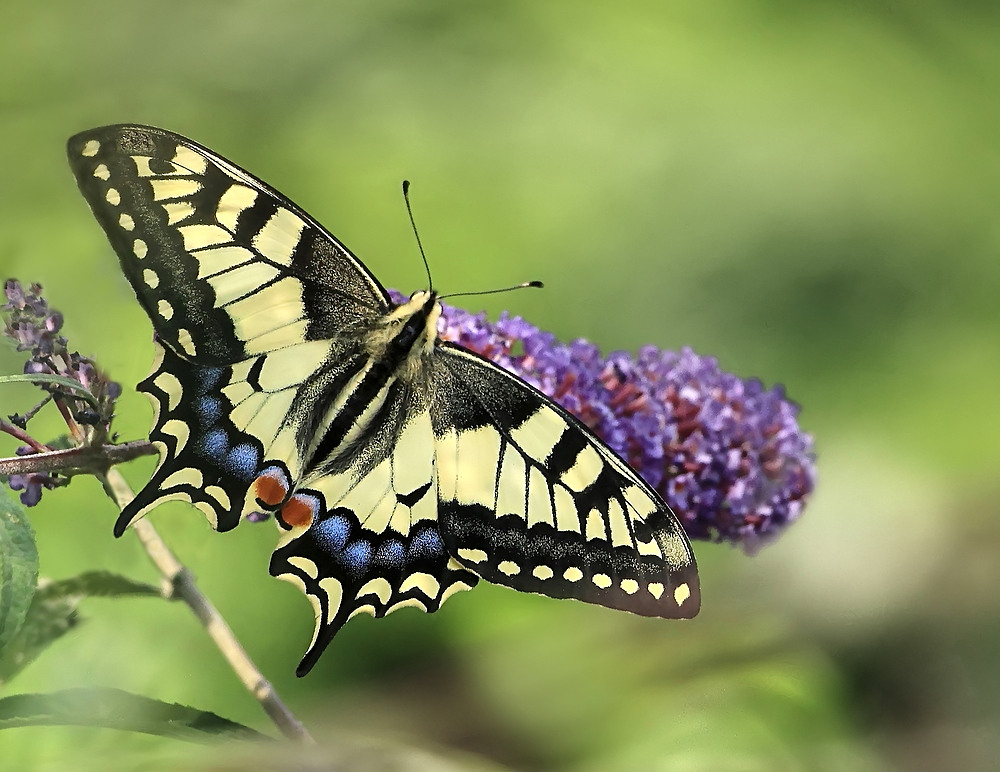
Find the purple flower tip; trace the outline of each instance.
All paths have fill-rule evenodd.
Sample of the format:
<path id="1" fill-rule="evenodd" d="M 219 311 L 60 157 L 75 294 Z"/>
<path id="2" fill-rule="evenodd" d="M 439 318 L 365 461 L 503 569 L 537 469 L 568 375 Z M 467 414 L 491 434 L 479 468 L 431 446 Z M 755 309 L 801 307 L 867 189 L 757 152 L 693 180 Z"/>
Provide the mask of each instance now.
<path id="1" fill-rule="evenodd" d="M 618 350 L 603 358 L 596 346 L 581 339 L 565 344 L 520 318 L 503 314 L 497 322 L 445 305 L 439 331 L 441 337 L 467 347 L 520 376 L 572 412 L 636 469 L 664 498 L 678 516 L 691 538 L 738 544 L 750 554 L 772 540 L 800 516 L 815 482 L 813 439 L 798 426 L 798 406 L 786 398 L 780 385 L 767 390 L 758 379 L 742 379 L 721 369 L 714 358 L 699 356 L 689 349 L 673 352 L 646 345 L 636 356 Z M 393 291 L 393 299 L 401 303 L 405 297 Z"/>
<path id="2" fill-rule="evenodd" d="M 39 284 L 32 284 L 26 289 L 18 280 L 10 279 L 4 283 L 5 302 L 0 308 L 0 332 L 16 342 L 18 350 L 31 353 L 23 368 L 26 375 L 57 375 L 77 382 L 90 391 L 93 399 L 82 399 L 77 392 L 48 384 L 41 387 L 64 408 L 66 422 L 75 421 L 74 430 L 89 442 L 101 443 L 106 439 L 113 415 L 115 401 L 121 393 L 121 386 L 107 379 L 88 357 L 68 350 L 66 338 L 59 334 L 64 322 L 61 312 L 49 308 Z M 23 475 L 12 475 L 7 482 L 12 489 L 22 491 L 21 500 L 28 507 L 38 503 L 43 488 L 49 489 L 67 484 L 69 478 L 40 472 Z M 27 421 L 38 412 L 36 408 L 22 416 L 11 416 L 12 422 L 22 430 L 27 429 Z"/>

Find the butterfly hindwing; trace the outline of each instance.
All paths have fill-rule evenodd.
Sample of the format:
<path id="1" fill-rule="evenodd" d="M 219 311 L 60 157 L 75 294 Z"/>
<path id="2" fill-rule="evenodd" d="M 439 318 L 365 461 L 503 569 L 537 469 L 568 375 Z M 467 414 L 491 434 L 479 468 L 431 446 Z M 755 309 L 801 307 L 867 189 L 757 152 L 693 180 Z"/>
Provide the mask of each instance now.
<path id="1" fill-rule="evenodd" d="M 153 373 L 139 385 L 152 399 L 157 416 L 151 436 L 161 453 L 161 463 L 152 481 L 122 513 L 116 532 L 163 500 L 179 498 L 196 504 L 219 530 L 233 528 L 254 505 L 247 489 L 266 460 L 282 462 L 296 476 L 304 442 L 298 429 L 315 424 L 315 394 L 335 391 L 337 362 L 343 362 L 350 330 L 384 313 L 390 306 L 385 290 L 356 257 L 298 207 L 261 181 L 197 143 L 164 130 L 139 126 L 112 126 L 81 133 L 68 141 L 68 155 L 80 188 L 117 253 L 124 272 L 153 323 L 161 350 Z"/>
<path id="2" fill-rule="evenodd" d="M 365 459 L 354 458 L 346 467 L 320 475 L 311 487 L 300 488 L 295 495 L 311 499 L 317 516 L 306 529 L 292 529 L 271 557 L 270 574 L 296 583 L 313 603 L 316 613 L 316 626 L 311 645 L 299 666 L 300 674 L 307 672 L 344 623 L 359 612 L 379 617 L 409 605 L 427 612 L 435 612 L 451 594 L 475 586 L 479 578 L 456 562 L 448 553 L 437 523 L 437 491 L 433 454 L 426 451 L 434 445 L 430 415 L 420 398 L 407 399 L 405 393 L 395 395 L 365 431 L 364 446 L 370 450 Z"/>
<path id="3" fill-rule="evenodd" d="M 115 530 L 120 535 L 131 521 L 167 499 L 188 500 L 204 512 L 213 526 L 223 532 L 236 526 L 244 514 L 261 509 L 251 486 L 262 468 L 279 464 L 290 482 L 302 473 L 303 450 L 323 396 L 340 391 L 360 353 L 352 356 L 329 341 L 309 341 L 228 365 L 204 365 L 181 358 L 171 349 L 158 344 L 154 372 L 137 386 L 151 398 L 156 412 L 150 438 L 160 452 L 160 464 L 150 481 L 123 511 Z"/>
<path id="4" fill-rule="evenodd" d="M 490 362 L 457 346 L 442 344 L 435 373 L 435 427 L 441 527 L 448 549 L 460 563 L 491 583 L 560 598 L 571 598 L 649 616 L 684 618 L 695 616 L 701 601 L 693 553 L 675 516 L 643 480 L 572 416 L 535 389 Z"/>

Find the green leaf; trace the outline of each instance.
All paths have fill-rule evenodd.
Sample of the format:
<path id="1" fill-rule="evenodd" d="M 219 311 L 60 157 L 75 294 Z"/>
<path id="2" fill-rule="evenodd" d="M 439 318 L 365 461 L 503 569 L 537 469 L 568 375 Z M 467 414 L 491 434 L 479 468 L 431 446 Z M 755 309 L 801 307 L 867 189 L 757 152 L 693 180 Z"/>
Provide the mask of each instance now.
<path id="1" fill-rule="evenodd" d="M 77 602 L 61 598 L 44 599 L 35 594 L 21 629 L 0 654 L 0 685 L 10 681 L 12 677 L 33 661 L 44 649 L 78 624 Z"/>
<path id="2" fill-rule="evenodd" d="M 5 683 L 37 657 L 43 650 L 79 623 L 77 611 L 80 602 L 87 597 L 162 596 L 157 587 L 108 572 L 95 571 L 56 581 L 44 579 L 40 580 L 18 633 L 0 653 L 0 684 Z"/>
<path id="3" fill-rule="evenodd" d="M 37 597 L 49 600 L 60 599 L 78 602 L 85 597 L 103 597 L 162 596 L 160 589 L 153 585 L 136 581 L 121 575 L 103 571 L 90 571 L 71 578 L 59 580 L 42 580 L 37 589 Z"/>
<path id="4" fill-rule="evenodd" d="M 230 721 L 212 713 L 177 704 L 167 703 L 115 689 L 105 688 L 67 689 L 47 694 L 22 694 L 0 699 L 0 729 L 47 725 L 72 725 L 110 728 L 169 737 L 194 742 L 210 742 L 218 739 L 265 740 L 273 739 L 244 725 Z"/>
<path id="5" fill-rule="evenodd" d="M 5 490 L 0 490 L 0 656 L 4 655 L 8 646 L 17 635 L 24 622 L 34 595 L 38 572 L 38 555 L 33 531 L 22 507 L 10 497 Z"/>
<path id="6" fill-rule="evenodd" d="M 0 385 L 14 383 L 49 384 L 66 388 L 71 392 L 70 396 L 84 400 L 96 409 L 100 409 L 100 404 L 94 395 L 80 382 L 67 377 L 40 373 L 35 374 L 13 375 L 0 375 Z"/>

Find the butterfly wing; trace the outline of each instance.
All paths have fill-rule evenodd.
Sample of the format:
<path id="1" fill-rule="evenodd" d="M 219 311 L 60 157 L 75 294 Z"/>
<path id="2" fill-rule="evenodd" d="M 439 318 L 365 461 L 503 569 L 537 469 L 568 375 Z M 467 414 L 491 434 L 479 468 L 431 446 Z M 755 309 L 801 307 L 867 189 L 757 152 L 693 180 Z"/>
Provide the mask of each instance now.
<path id="1" fill-rule="evenodd" d="M 123 270 L 153 324 L 159 346 L 154 372 L 138 386 L 152 399 L 157 416 L 151 436 L 162 457 L 153 479 L 124 510 L 115 530 L 119 535 L 131 521 L 166 499 L 191 500 L 220 531 L 235 527 L 241 514 L 255 507 L 250 486 L 266 458 L 283 463 L 294 481 L 301 465 L 305 431 L 317 421 L 312 409 L 316 397 L 336 393 L 362 358 L 350 331 L 387 311 L 391 302 L 385 290 L 360 261 L 301 209 L 257 178 L 195 142 L 158 128 L 128 125 L 103 127 L 76 135 L 68 143 L 68 156 L 79 186 L 118 255 Z"/>
<path id="2" fill-rule="evenodd" d="M 341 468 L 327 470 L 295 495 L 312 498 L 311 506 L 319 515 L 307 529 L 291 529 L 271 558 L 270 574 L 297 584 L 316 608 L 316 626 L 312 641 L 296 672 L 301 676 L 308 672 L 334 636 L 351 617 L 364 612 L 378 618 L 407 605 L 432 613 L 453 593 L 474 587 L 479 578 L 448 555 L 437 522 L 437 495 L 431 419 L 423 396 L 401 389 L 383 402 L 372 421 L 366 424 L 357 446 L 360 452 Z"/>
<path id="3" fill-rule="evenodd" d="M 450 554 L 462 565 L 492 583 L 557 598 L 571 598 L 648 616 L 689 619 L 699 611 L 700 593 L 695 562 L 687 537 L 673 512 L 643 480 L 573 416 L 526 383 L 474 353 L 450 344 L 440 344 L 437 354 L 433 414 L 441 531 Z"/>
<path id="4" fill-rule="evenodd" d="M 78 134 L 68 141 L 68 156 L 79 186 L 117 254 L 124 272 L 155 327 L 159 341 L 179 355 L 202 364 L 229 364 L 300 342 L 333 338 L 353 322 L 387 312 L 391 302 L 384 288 L 355 256 L 300 208 L 265 183 L 197 143 L 159 128 L 126 125 L 105 127 Z"/>

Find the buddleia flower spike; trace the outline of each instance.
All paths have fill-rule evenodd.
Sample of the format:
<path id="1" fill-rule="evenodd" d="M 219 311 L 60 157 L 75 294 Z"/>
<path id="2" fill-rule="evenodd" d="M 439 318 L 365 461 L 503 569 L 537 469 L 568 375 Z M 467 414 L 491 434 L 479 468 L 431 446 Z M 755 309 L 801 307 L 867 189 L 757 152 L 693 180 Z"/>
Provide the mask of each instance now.
<path id="1" fill-rule="evenodd" d="M 521 318 L 504 314 L 494 323 L 485 316 L 445 305 L 439 335 L 479 353 L 532 384 L 578 417 L 655 488 L 677 515 L 690 539 L 733 543 L 750 553 L 773 541 L 800 516 L 816 482 L 813 437 L 798 424 L 799 405 L 787 399 L 781 385 L 768 389 L 756 378 L 744 379 L 721 369 L 715 358 L 699 356 L 687 347 L 676 353 L 647 345 L 635 356 L 619 350 L 603 357 L 596 346 L 582 339 L 565 344 Z"/>

